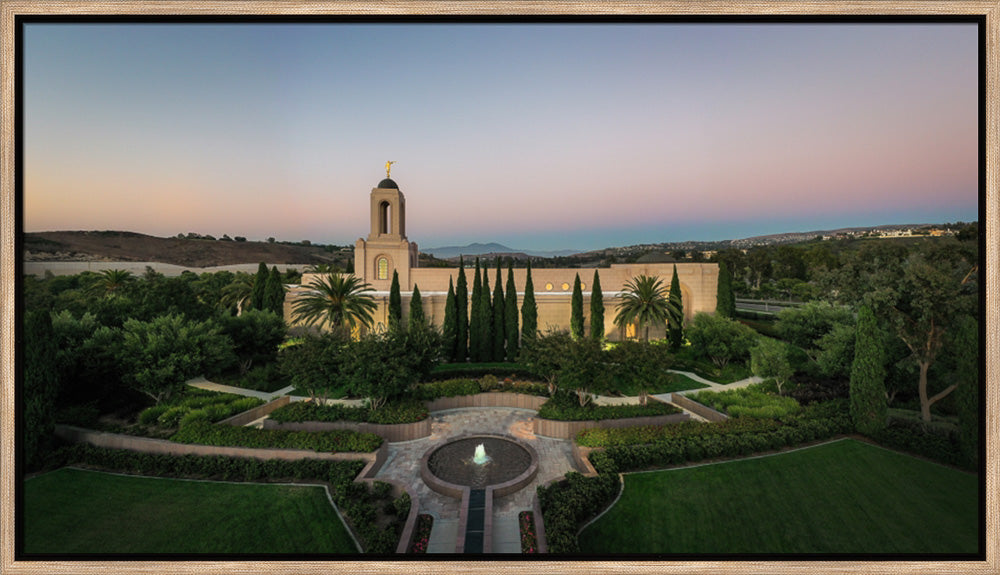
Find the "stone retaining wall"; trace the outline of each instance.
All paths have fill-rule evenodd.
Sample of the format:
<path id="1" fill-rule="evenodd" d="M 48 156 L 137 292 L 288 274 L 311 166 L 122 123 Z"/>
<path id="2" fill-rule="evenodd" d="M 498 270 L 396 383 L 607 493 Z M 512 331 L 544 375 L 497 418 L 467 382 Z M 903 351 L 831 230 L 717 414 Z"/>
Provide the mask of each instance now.
<path id="1" fill-rule="evenodd" d="M 538 411 L 547 398 L 525 394 L 509 392 L 486 392 L 472 395 L 467 395 L 452 397 L 444 397 L 425 402 L 428 410 L 432 412 L 450 409 L 478 407 L 502 407 L 527 409 Z"/>
<path id="2" fill-rule="evenodd" d="M 728 419 L 727 415 L 693 400 L 683 395 L 674 392 L 671 396 L 670 402 L 699 416 L 710 422 L 718 422 Z"/>
<path id="3" fill-rule="evenodd" d="M 544 419 L 536 417 L 533 421 L 533 430 L 536 435 L 559 439 L 573 439 L 580 431 L 590 428 L 619 428 L 650 425 L 662 425 L 690 420 L 690 416 L 685 413 L 618 419 L 575 421 L 563 421 Z"/>
<path id="4" fill-rule="evenodd" d="M 320 422 L 316 421 L 280 423 L 270 419 L 264 420 L 263 425 L 264 429 L 272 429 L 313 432 L 337 430 L 350 430 L 373 433 L 378 435 L 389 442 L 401 442 L 428 437 L 431 432 L 431 420 L 429 417 L 420 421 L 406 424 L 378 424 L 363 422 L 340 421 L 334 422 Z"/>
<path id="5" fill-rule="evenodd" d="M 218 422 L 219 425 L 244 426 L 271 413 L 271 412 L 290 403 L 291 398 L 288 396 L 281 396 L 255 408 L 249 410 L 235 415 L 231 417 Z"/>

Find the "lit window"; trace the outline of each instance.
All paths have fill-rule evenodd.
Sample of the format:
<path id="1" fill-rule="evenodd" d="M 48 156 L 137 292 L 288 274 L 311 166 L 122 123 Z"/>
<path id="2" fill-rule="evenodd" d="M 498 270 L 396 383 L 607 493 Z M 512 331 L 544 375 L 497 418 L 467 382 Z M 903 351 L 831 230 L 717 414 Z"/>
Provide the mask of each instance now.
<path id="1" fill-rule="evenodd" d="M 377 261 L 377 279 L 383 280 L 388 279 L 388 260 L 384 257 L 380 257 Z"/>
<path id="2" fill-rule="evenodd" d="M 586 284 L 582 282 L 581 283 L 581 290 L 584 291 L 586 290 Z"/>
<path id="3" fill-rule="evenodd" d="M 551 291 L 553 288 L 553 284 L 551 283 L 546 283 L 545 287 L 546 291 Z"/>
<path id="4" fill-rule="evenodd" d="M 570 288 L 569 284 L 564 282 L 561 287 L 563 291 L 568 291 Z"/>

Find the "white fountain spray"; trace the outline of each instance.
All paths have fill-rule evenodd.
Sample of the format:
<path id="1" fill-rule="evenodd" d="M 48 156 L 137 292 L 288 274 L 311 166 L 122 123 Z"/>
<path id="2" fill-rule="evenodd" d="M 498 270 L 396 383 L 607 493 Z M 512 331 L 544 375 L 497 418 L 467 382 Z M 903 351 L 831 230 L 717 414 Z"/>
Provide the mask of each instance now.
<path id="1" fill-rule="evenodd" d="M 474 453 L 473 462 L 479 465 L 487 463 L 491 459 L 485 454 L 485 449 L 483 444 L 478 444 L 476 448 Z"/>

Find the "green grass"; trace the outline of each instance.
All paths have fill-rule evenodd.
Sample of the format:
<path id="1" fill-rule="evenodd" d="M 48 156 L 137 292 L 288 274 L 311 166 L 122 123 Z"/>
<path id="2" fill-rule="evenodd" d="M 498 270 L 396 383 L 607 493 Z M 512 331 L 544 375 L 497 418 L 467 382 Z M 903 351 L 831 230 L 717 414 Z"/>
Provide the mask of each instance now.
<path id="1" fill-rule="evenodd" d="M 705 388 L 709 387 L 682 374 L 672 373 L 667 377 L 661 378 L 653 384 L 647 389 L 647 393 L 652 394 L 660 394 L 688 390 Z M 638 396 L 640 392 L 639 386 L 634 384 L 628 385 L 619 382 L 615 382 L 614 387 L 614 391 L 622 395 L 629 396 Z"/>
<path id="2" fill-rule="evenodd" d="M 843 440 L 785 454 L 704 466 L 626 475 L 623 496 L 608 512 L 580 534 L 580 546 L 587 553 L 603 554 L 614 553 L 808 553 L 812 554 L 909 553 L 959 554 L 977 552 L 980 503 L 976 476 L 857 441 Z"/>
<path id="3" fill-rule="evenodd" d="M 64 468 L 25 481 L 24 549 L 26 553 L 235 553 L 359 553 L 321 487 L 201 482 L 120 475 Z"/>

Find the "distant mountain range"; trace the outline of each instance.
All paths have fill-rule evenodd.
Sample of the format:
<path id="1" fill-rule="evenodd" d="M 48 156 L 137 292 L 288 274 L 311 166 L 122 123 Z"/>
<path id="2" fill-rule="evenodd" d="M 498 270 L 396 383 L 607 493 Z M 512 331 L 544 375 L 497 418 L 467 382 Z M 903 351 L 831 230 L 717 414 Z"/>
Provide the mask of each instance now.
<path id="1" fill-rule="evenodd" d="M 430 254 L 439 259 L 450 259 L 462 256 L 482 256 L 486 255 L 497 256 L 520 255 L 547 258 L 579 254 L 583 250 L 557 250 L 553 251 L 519 250 L 497 243 L 490 243 L 474 243 L 463 246 L 450 246 L 431 248 L 422 248 L 421 252 Z"/>

